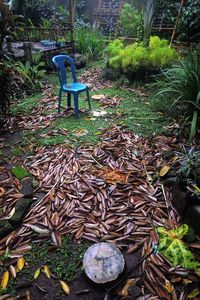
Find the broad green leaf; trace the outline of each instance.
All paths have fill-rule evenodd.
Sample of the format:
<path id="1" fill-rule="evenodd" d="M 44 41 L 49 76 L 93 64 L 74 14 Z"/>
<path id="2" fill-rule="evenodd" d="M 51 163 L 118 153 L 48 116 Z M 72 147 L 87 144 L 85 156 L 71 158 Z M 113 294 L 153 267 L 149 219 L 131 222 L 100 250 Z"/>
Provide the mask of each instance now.
<path id="1" fill-rule="evenodd" d="M 191 292 L 189 293 L 187 297 L 189 298 L 187 299 L 192 299 L 196 297 L 196 296 L 200 294 L 200 290 L 197 288 L 195 289 Z"/>
<path id="2" fill-rule="evenodd" d="M 162 227 L 158 227 L 157 230 L 160 237 L 159 241 L 158 252 L 161 253 L 168 258 L 172 265 L 175 266 L 180 265 L 187 269 L 192 269 L 194 270 L 196 274 L 200 276 L 200 262 L 196 261 L 194 256 L 190 250 L 189 249 L 187 245 L 182 239 L 183 237 L 187 235 L 189 229 L 188 225 L 185 224 L 180 227 L 176 229 L 168 231 L 166 228 Z"/>
<path id="3" fill-rule="evenodd" d="M 12 168 L 12 172 L 15 176 L 16 177 L 20 180 L 30 175 L 26 169 L 24 167 L 20 166 L 16 166 Z"/>

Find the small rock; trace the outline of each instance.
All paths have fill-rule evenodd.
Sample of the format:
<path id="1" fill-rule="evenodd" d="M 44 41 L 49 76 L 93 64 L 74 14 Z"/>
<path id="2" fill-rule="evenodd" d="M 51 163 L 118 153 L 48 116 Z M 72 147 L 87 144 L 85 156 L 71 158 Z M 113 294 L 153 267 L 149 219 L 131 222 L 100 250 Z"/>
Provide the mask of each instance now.
<path id="1" fill-rule="evenodd" d="M 13 226 L 16 225 L 21 222 L 24 216 L 27 212 L 27 211 L 32 203 L 33 199 L 23 198 L 19 200 L 18 200 L 15 207 L 15 212 L 11 219 L 9 219 L 9 221 Z"/>
<path id="2" fill-rule="evenodd" d="M 33 195 L 34 188 L 33 187 L 33 181 L 31 177 L 27 177 L 21 180 L 21 193 L 26 197 L 32 197 Z"/>

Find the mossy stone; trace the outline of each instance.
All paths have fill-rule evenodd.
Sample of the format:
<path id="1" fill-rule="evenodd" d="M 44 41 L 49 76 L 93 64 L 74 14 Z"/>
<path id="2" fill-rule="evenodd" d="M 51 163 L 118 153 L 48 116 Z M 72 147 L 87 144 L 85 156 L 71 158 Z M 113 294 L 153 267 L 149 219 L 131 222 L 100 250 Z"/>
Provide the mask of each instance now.
<path id="1" fill-rule="evenodd" d="M 15 212 L 11 219 L 9 219 L 9 223 L 13 224 L 11 225 L 16 225 L 21 222 L 24 216 L 27 212 L 27 211 L 29 208 L 32 202 L 32 199 L 25 198 L 21 198 L 23 199 L 18 200 L 15 207 Z"/>
<path id="2" fill-rule="evenodd" d="M 20 166 L 15 166 L 12 168 L 12 172 L 14 175 L 16 177 L 20 180 L 30 175 L 26 169 L 24 167 Z"/>

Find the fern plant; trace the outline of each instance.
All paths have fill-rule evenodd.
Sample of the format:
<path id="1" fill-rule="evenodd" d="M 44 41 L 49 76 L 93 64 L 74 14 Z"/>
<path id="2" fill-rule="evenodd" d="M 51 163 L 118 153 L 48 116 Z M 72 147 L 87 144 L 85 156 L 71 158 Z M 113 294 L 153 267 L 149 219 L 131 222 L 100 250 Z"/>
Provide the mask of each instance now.
<path id="1" fill-rule="evenodd" d="M 105 45 L 105 41 L 104 43 L 103 37 L 100 32 L 96 29 L 92 30 L 86 27 L 84 28 L 85 27 L 75 31 L 76 49 L 77 51 L 82 54 L 87 54 L 90 60 L 91 59 L 96 59 L 100 58 L 103 52 Z"/>

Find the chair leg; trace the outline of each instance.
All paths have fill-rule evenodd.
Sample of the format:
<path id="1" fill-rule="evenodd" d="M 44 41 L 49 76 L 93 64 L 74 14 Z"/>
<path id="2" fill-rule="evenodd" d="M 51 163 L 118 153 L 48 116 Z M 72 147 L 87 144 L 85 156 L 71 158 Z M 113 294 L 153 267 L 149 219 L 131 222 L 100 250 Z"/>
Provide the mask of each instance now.
<path id="1" fill-rule="evenodd" d="M 89 110 L 91 110 L 91 103 L 89 91 L 89 88 L 87 88 L 86 91 L 88 104 L 89 106 Z"/>
<path id="2" fill-rule="evenodd" d="M 61 105 L 62 91 L 61 87 L 59 91 L 58 102 L 58 113 L 60 113 Z"/>
<path id="3" fill-rule="evenodd" d="M 71 107 L 71 94 L 69 93 L 67 93 L 67 106 L 70 107 Z"/>
<path id="4" fill-rule="evenodd" d="M 75 115 L 78 119 L 79 115 L 78 102 L 78 93 L 75 93 L 74 96 L 74 107 Z"/>

